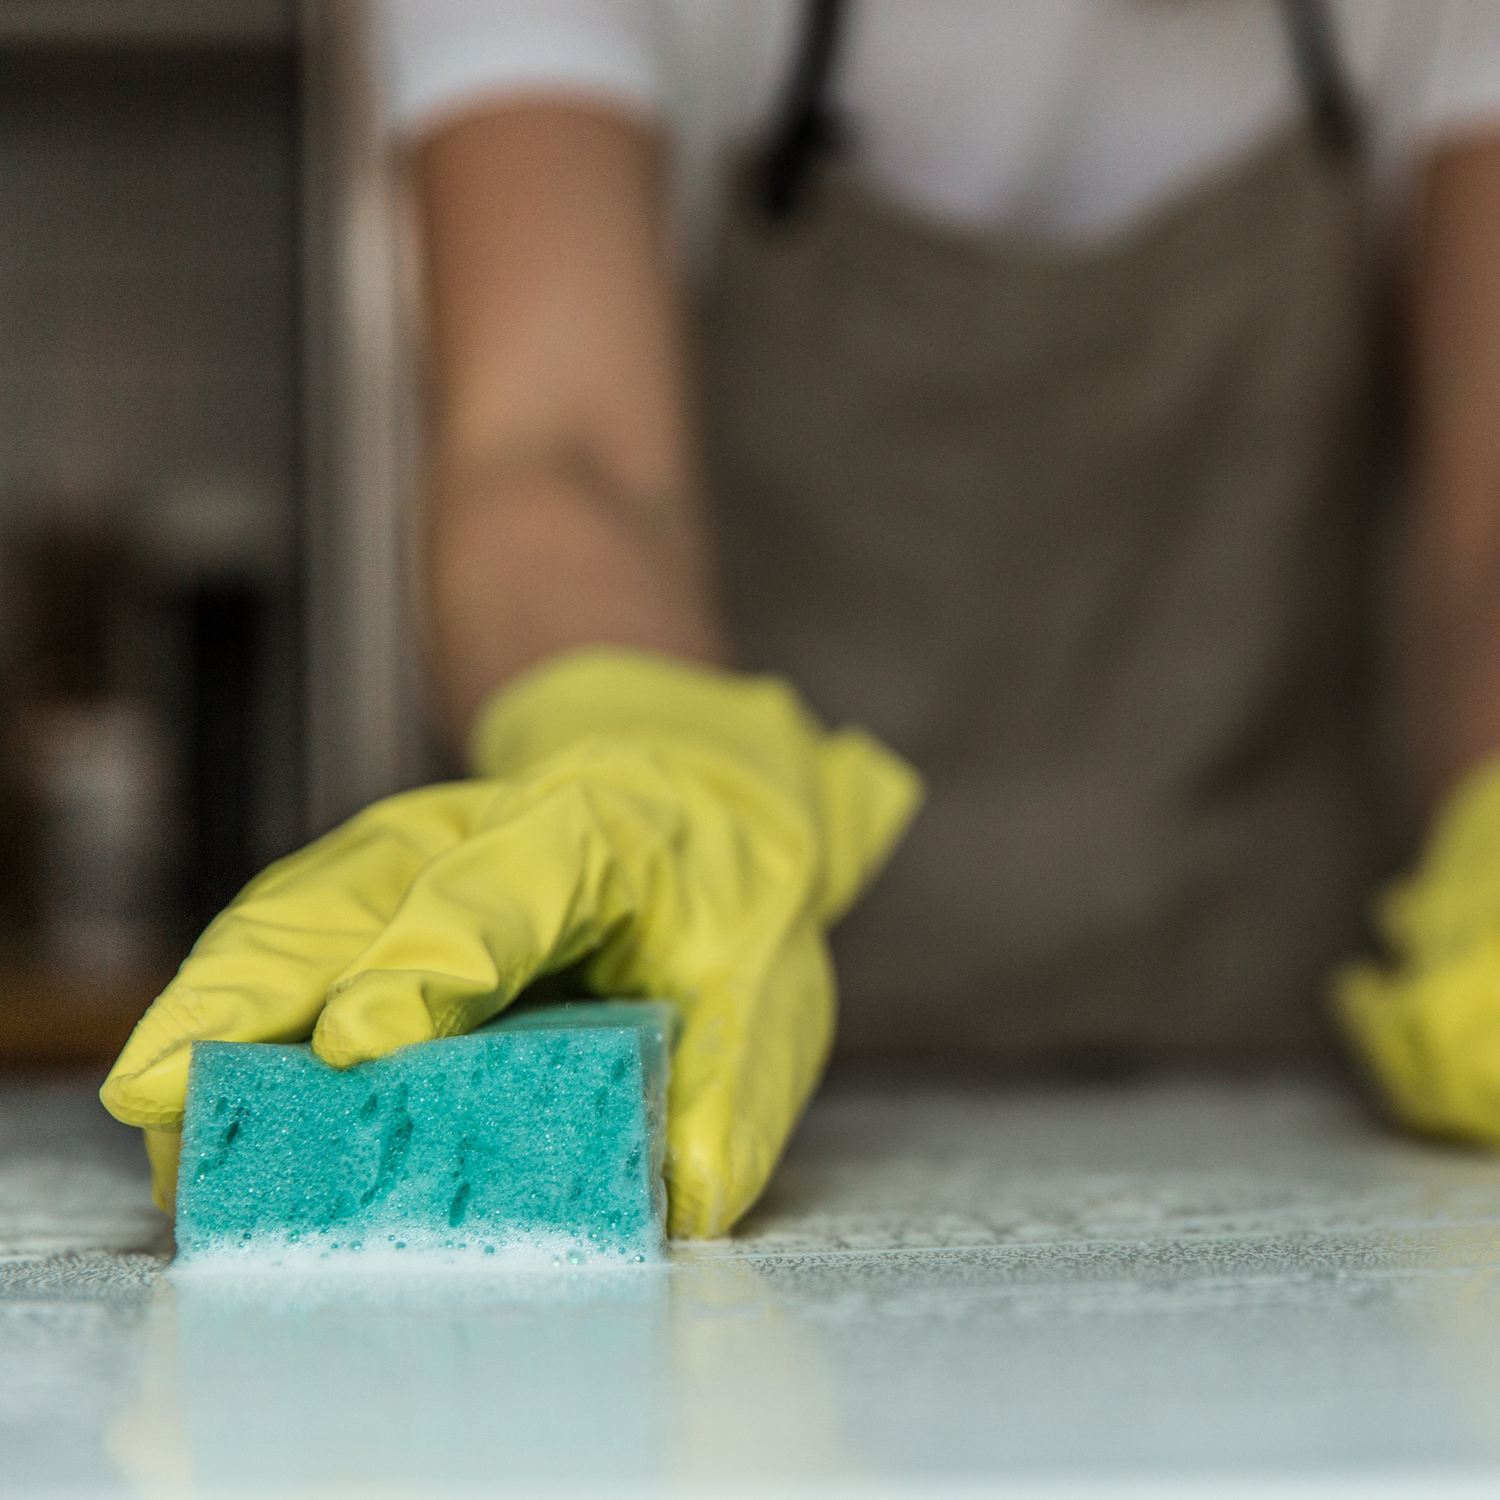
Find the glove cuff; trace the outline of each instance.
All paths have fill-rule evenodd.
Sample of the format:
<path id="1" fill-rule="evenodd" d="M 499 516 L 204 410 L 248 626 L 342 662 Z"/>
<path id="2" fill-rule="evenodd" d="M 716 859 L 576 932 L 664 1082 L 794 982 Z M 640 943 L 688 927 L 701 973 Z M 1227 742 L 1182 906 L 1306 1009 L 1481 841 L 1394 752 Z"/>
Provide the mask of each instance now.
<path id="1" fill-rule="evenodd" d="M 798 772 L 796 751 L 820 731 L 793 691 L 778 679 L 749 677 L 640 650 L 592 646 L 551 657 L 496 691 L 481 708 L 470 736 L 467 759 L 475 775 L 513 777 L 581 739 L 600 735 L 686 739 L 722 750 L 780 779 Z"/>
<path id="2" fill-rule="evenodd" d="M 481 709 L 469 743 L 469 763 L 477 775 L 513 777 L 581 739 L 603 736 L 684 742 L 725 756 L 795 802 L 814 823 L 823 845 L 824 872 L 818 906 L 825 921 L 842 914 L 894 849 L 922 800 L 921 778 L 902 759 L 859 730 L 827 734 L 790 685 L 778 677 L 739 674 L 632 649 L 587 648 L 551 658 L 496 692 Z"/>

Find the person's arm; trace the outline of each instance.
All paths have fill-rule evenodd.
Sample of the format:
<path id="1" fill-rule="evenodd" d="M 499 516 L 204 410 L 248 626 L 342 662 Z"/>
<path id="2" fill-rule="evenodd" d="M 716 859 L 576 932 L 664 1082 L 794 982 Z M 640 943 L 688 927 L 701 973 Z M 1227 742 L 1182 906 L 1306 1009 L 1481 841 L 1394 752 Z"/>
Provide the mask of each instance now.
<path id="1" fill-rule="evenodd" d="M 426 265 L 430 402 L 423 520 L 426 601 L 435 674 L 451 729 L 463 736 L 487 694 L 525 667 L 568 647 L 604 643 L 637 646 L 707 662 L 720 655 L 690 422 L 681 309 L 669 231 L 663 142 L 648 124 L 629 115 L 567 103 L 522 101 L 453 122 L 421 143 L 414 160 Z"/>
<path id="2" fill-rule="evenodd" d="M 1500 752 L 1500 135 L 1498 131 L 1447 144 L 1436 153 L 1425 179 L 1415 266 L 1412 337 L 1417 509 L 1414 518 L 1412 616 L 1417 735 L 1427 792 L 1440 797 L 1472 767 Z"/>

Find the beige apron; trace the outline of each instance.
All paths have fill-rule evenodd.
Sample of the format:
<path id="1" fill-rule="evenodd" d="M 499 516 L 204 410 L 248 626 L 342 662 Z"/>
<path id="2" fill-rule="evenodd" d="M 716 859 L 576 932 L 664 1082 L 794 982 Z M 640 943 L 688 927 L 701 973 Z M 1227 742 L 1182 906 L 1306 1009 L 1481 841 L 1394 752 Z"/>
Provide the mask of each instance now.
<path id="1" fill-rule="evenodd" d="M 830 721 L 864 723 L 911 759 L 929 780 L 930 801 L 889 871 L 836 935 L 844 1053 L 956 1054 L 1021 1068 L 1158 1060 L 1309 1064 L 1329 1055 L 1320 991 L 1328 966 L 1355 946 L 1380 847 L 1372 821 L 1361 609 L 1371 328 L 1357 172 L 1309 123 L 1113 244 L 1063 253 L 936 228 L 863 186 L 834 159 L 818 162 L 790 215 L 768 218 L 763 169 L 742 171 L 705 311 L 702 352 L 710 469 L 725 604 L 742 666 L 789 673 Z"/>

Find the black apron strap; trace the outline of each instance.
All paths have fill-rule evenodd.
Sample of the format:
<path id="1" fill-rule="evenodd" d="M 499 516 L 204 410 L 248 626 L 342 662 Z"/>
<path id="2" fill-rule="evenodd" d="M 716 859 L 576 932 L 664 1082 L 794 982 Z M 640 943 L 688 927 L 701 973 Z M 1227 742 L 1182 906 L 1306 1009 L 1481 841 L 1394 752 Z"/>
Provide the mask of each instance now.
<path id="1" fill-rule="evenodd" d="M 761 164 L 760 191 L 762 209 L 770 220 L 784 222 L 794 215 L 816 155 L 839 144 L 840 132 L 826 95 L 848 6 L 844 0 L 807 0 L 795 63 L 776 129 Z M 1362 142 L 1359 116 L 1340 60 L 1329 0 L 1279 0 L 1303 96 L 1320 142 L 1333 157 L 1346 158 L 1356 155 Z"/>
<path id="2" fill-rule="evenodd" d="M 826 97 L 845 9 L 844 0 L 811 0 L 805 9 L 797 58 L 779 120 L 761 167 L 761 196 L 764 213 L 775 222 L 788 220 L 797 208 L 807 176 L 816 154 L 837 144 L 838 130 Z"/>
<path id="3" fill-rule="evenodd" d="M 1307 108 L 1320 142 L 1331 155 L 1341 158 L 1353 157 L 1360 146 L 1360 120 L 1341 63 L 1328 0 L 1281 0 L 1281 8 Z"/>

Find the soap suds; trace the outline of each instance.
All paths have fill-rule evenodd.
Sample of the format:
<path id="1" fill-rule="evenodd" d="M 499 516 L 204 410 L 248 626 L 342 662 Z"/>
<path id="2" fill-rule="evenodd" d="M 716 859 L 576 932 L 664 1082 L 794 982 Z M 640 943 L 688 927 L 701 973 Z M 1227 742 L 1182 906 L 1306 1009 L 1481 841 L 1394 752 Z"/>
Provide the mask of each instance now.
<path id="1" fill-rule="evenodd" d="M 408 1226 L 373 1235 L 366 1231 L 348 1239 L 327 1230 L 279 1235 L 261 1233 L 242 1243 L 218 1242 L 207 1252 L 177 1259 L 170 1270 L 174 1279 L 265 1273 L 283 1270 L 322 1275 L 428 1275 L 438 1272 L 480 1273 L 590 1268 L 617 1269 L 633 1265 L 661 1264 L 665 1259 L 665 1243 L 629 1249 L 595 1243 L 569 1234 L 540 1232 L 508 1237 L 479 1233 L 458 1237 L 424 1228 Z"/>

